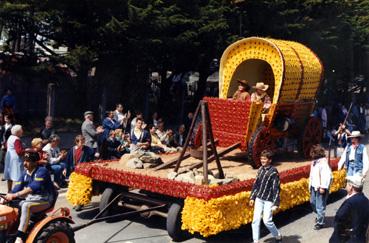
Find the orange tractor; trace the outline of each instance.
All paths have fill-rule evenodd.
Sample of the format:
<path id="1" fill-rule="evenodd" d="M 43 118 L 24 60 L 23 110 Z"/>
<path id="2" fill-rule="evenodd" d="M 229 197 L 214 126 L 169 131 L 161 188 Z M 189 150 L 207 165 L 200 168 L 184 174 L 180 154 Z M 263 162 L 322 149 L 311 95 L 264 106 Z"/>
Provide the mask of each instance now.
<path id="1" fill-rule="evenodd" d="M 31 216 L 31 222 L 28 228 L 26 243 L 52 243 L 74 243 L 74 231 L 70 225 L 70 224 L 74 223 L 70 216 L 70 212 L 68 208 L 60 208 L 48 215 L 47 214 L 53 210 L 56 200 L 55 200 L 52 206 L 48 209 L 42 212 L 40 212 Z M 7 203 L 3 193 L 0 197 L 5 201 L 5 205 L 0 205 L 0 243 L 10 243 L 15 241 L 19 221 L 19 212 L 17 206 L 15 206 L 16 201 Z"/>

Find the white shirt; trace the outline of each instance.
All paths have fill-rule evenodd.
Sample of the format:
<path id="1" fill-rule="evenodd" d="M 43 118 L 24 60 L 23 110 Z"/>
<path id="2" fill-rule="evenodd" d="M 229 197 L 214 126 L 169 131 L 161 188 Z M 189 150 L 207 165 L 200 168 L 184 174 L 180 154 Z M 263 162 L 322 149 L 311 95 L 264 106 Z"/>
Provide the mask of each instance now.
<path id="1" fill-rule="evenodd" d="M 364 145 L 363 154 L 363 171 L 362 169 L 363 176 L 366 175 L 367 172 L 369 168 L 369 160 L 367 150 L 365 146 Z M 344 166 L 346 159 L 347 150 L 348 146 L 347 145 L 339 161 L 338 166 L 339 171 Z M 349 160 L 355 160 L 355 150 L 353 147 L 353 145 L 349 145 L 351 146 L 351 150 L 349 156 Z"/>
<path id="2" fill-rule="evenodd" d="M 310 174 L 309 179 L 309 188 L 312 187 L 316 190 L 320 188 L 328 189 L 330 185 L 332 178 L 332 172 L 330 166 L 329 168 L 328 160 L 325 158 L 321 158 L 317 160 L 314 160 L 311 164 Z"/>

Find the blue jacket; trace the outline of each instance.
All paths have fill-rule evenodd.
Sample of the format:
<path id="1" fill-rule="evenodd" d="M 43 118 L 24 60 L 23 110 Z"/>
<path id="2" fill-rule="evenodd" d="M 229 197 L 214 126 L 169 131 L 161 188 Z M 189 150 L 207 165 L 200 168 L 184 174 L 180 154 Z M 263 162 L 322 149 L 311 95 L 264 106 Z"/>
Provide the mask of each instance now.
<path id="1" fill-rule="evenodd" d="M 361 243 L 366 243 L 366 232 L 368 227 L 369 221 L 369 201 L 367 197 L 362 193 L 358 193 L 345 200 L 341 206 L 338 210 L 335 217 L 334 230 L 329 242 L 332 243 L 340 242 Z M 341 234 L 350 229 L 352 229 L 351 235 L 346 238 Z"/>
<path id="2" fill-rule="evenodd" d="M 32 194 L 35 195 L 47 196 L 55 194 L 54 193 L 54 186 L 50 176 L 49 172 L 45 167 L 39 166 L 38 166 L 30 176 L 26 171 L 25 171 L 19 179 L 15 184 L 15 186 L 12 191 L 14 193 L 18 192 L 22 190 L 26 187 L 28 187 L 32 189 Z"/>
<path id="3" fill-rule="evenodd" d="M 355 160 L 353 164 L 355 173 L 361 173 L 363 169 L 363 155 L 364 145 L 360 143 L 355 152 Z M 346 160 L 345 162 L 346 168 L 349 168 L 350 164 L 349 163 L 349 155 L 351 151 L 351 145 L 352 144 L 348 145 L 346 156 Z"/>
<path id="4" fill-rule="evenodd" d="M 120 124 L 116 121 L 107 117 L 107 118 L 104 119 L 102 125 L 104 129 L 103 136 L 103 140 L 106 140 L 109 136 L 110 131 L 113 130 L 118 129 L 120 126 Z"/>

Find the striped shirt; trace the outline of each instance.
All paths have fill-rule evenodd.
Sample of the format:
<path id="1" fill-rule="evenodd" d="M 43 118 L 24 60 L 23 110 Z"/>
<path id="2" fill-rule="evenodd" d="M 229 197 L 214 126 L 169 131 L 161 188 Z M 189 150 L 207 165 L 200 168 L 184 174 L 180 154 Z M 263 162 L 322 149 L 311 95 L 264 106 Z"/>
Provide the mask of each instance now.
<path id="1" fill-rule="evenodd" d="M 250 200 L 254 200 L 257 198 L 267 201 L 273 202 L 274 206 L 279 206 L 280 200 L 280 183 L 279 174 L 276 168 L 270 165 L 265 167 L 263 165 L 258 171 L 257 176 L 252 188 Z"/>

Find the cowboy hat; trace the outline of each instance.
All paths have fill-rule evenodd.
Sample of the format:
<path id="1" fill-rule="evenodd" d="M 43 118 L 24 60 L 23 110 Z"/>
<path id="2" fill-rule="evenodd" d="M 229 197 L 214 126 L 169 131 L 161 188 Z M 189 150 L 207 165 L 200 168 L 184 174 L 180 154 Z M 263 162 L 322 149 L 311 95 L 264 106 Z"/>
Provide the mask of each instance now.
<path id="1" fill-rule="evenodd" d="M 269 88 L 269 85 L 267 85 L 262 82 L 257 82 L 255 86 L 252 87 L 255 89 L 257 89 L 265 91 Z"/>
<path id="2" fill-rule="evenodd" d="M 351 135 L 347 136 L 347 138 L 351 138 L 362 137 L 362 133 L 361 135 L 360 131 L 352 131 Z"/>
<path id="3" fill-rule="evenodd" d="M 242 85 L 248 85 L 249 82 L 247 80 L 243 80 L 237 79 L 238 80 L 236 81 Z"/>
<path id="4" fill-rule="evenodd" d="M 353 175 L 355 176 L 347 176 L 346 179 L 347 183 L 352 185 L 353 186 L 358 188 L 362 188 L 364 183 L 364 179 L 363 177 L 358 175 Z"/>

